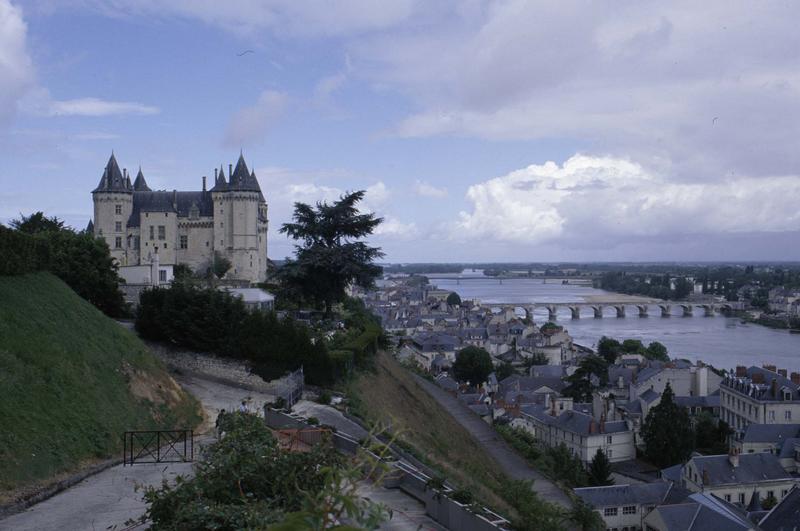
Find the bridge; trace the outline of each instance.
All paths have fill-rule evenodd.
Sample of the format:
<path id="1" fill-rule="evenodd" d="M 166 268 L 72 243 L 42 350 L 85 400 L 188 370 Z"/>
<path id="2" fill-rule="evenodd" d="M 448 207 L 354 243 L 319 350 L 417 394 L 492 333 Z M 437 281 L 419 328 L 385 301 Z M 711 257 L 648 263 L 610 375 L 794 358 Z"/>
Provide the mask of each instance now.
<path id="1" fill-rule="evenodd" d="M 548 310 L 548 320 L 553 321 L 557 320 L 559 309 L 568 309 L 572 319 L 580 319 L 583 311 L 590 310 L 594 318 L 600 318 L 604 317 L 606 309 L 613 309 L 615 315 L 619 318 L 626 317 L 629 308 L 640 317 L 649 317 L 651 306 L 663 317 L 669 317 L 673 315 L 673 308 L 679 309 L 679 315 L 686 317 L 693 316 L 695 309 L 702 310 L 705 316 L 713 316 L 719 313 L 737 309 L 735 303 L 701 303 L 685 301 L 665 301 L 652 299 L 633 302 L 629 301 L 584 302 L 538 303 L 525 302 L 521 303 L 508 302 L 498 303 L 484 303 L 480 305 L 488 307 L 514 311 L 517 307 L 524 310 L 527 318 L 532 318 L 534 310 L 544 308 Z"/>
<path id="2" fill-rule="evenodd" d="M 520 280 L 541 280 L 541 284 L 563 284 L 587 286 L 591 286 L 593 282 L 592 278 L 582 277 L 552 276 L 518 276 L 510 275 L 488 276 L 468 276 L 446 275 L 424 275 L 429 281 L 442 280 L 455 280 L 458 286 L 461 282 L 480 281 L 491 281 L 503 285 L 503 281 Z"/>

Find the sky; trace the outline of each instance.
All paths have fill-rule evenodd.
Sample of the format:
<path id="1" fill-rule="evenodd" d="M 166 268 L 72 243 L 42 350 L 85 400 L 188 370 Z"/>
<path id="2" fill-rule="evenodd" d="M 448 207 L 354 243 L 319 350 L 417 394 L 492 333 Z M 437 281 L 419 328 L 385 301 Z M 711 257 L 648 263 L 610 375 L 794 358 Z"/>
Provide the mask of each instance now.
<path id="1" fill-rule="evenodd" d="M 789 1 L 741 2 L 527 1 L 317 0 L 0 0 L 0 222 L 41 210 L 82 229 L 92 215 L 91 194 L 113 149 L 119 164 L 135 174 L 140 166 L 152 189 L 198 190 L 203 176 L 237 161 L 240 150 L 258 178 L 270 210 L 269 258 L 280 259 L 292 254 L 293 244 L 277 230 L 291 219 L 293 202 L 332 201 L 348 190 L 367 190 L 363 207 L 385 219 L 370 242 L 381 247 L 390 262 L 515 261 L 679 261 L 800 260 L 800 3 Z"/>

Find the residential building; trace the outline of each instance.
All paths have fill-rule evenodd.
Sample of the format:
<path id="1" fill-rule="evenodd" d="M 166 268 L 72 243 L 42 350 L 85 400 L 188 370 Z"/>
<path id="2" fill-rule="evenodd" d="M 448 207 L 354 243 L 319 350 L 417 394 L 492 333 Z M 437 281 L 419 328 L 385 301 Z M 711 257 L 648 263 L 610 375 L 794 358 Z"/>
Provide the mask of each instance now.
<path id="1" fill-rule="evenodd" d="M 786 370 L 780 369 L 776 370 L 774 366 L 754 367 L 747 368 L 738 366 L 734 375 L 728 376 L 722 381 L 720 389 L 720 417 L 740 434 L 744 432 L 749 424 L 792 424 L 800 421 L 800 373 L 792 372 L 790 378 L 786 377 Z"/>
<path id="2" fill-rule="evenodd" d="M 616 529 L 620 531 L 633 531 L 642 529 L 645 516 L 657 506 L 662 504 L 681 501 L 691 493 L 681 487 L 669 482 L 656 482 L 654 483 L 642 483 L 580 488 L 574 489 L 574 493 L 587 504 L 596 510 L 603 519 L 607 529 Z"/>

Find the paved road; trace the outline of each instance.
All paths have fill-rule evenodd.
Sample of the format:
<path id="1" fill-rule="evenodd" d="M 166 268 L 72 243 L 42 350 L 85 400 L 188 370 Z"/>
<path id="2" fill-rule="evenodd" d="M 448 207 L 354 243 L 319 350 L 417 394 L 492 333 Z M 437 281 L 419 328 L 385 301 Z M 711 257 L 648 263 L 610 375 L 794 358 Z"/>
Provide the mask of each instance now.
<path id="1" fill-rule="evenodd" d="M 415 375 L 416 381 L 476 439 L 500 466 L 505 474 L 514 479 L 534 480 L 533 489 L 542 499 L 559 505 L 566 508 L 571 508 L 572 504 L 568 496 L 556 485 L 539 472 L 530 467 L 526 461 L 510 448 L 507 444 L 495 430 L 454 397 L 432 383 L 420 377 Z"/>

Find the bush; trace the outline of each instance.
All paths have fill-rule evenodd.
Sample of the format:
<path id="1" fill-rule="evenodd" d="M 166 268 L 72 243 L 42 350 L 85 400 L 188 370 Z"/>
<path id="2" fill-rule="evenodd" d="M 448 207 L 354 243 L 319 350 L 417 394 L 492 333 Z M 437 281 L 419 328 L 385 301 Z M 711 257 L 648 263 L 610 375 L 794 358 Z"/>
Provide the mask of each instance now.
<path id="1" fill-rule="evenodd" d="M 449 496 L 453 500 L 464 505 L 469 505 L 474 502 L 474 497 L 471 491 L 467 489 L 457 489 Z"/>
<path id="2" fill-rule="evenodd" d="M 331 396 L 330 392 L 326 390 L 322 390 L 324 391 L 321 391 L 318 397 L 318 403 L 325 405 L 329 405 L 331 402 L 332 397 Z"/>

